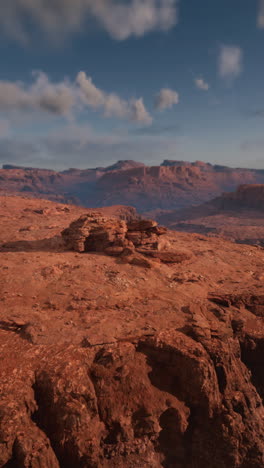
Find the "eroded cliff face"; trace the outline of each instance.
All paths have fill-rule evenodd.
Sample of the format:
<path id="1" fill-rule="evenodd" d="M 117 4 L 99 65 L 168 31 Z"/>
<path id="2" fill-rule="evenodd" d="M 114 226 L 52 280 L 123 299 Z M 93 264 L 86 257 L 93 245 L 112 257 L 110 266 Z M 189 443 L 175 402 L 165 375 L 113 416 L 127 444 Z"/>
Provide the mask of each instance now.
<path id="1" fill-rule="evenodd" d="M 20 348 L 12 381 L 2 381 L 0 466 L 17 467 L 132 467 L 136 466 L 153 467 L 257 467 L 263 466 L 263 406 L 257 387 L 262 374 L 253 364 L 252 351 L 248 351 L 246 340 L 241 342 L 243 360 L 248 364 L 242 362 L 239 340 L 233 336 L 230 329 L 228 337 L 208 337 L 211 332 L 209 327 L 199 340 L 178 331 L 165 332 L 149 337 L 143 336 L 117 343 L 87 347 L 54 347 L 48 350 L 24 346 L 21 356 L 21 344 L 14 338 L 14 350 Z M 253 384 L 248 366 L 253 370 Z M 29 361 L 26 367 L 20 359 Z"/>
<path id="2" fill-rule="evenodd" d="M 219 195 L 224 191 L 234 191 L 240 184 L 253 184 L 264 183 L 264 174 L 262 170 L 236 169 L 223 166 L 213 165 L 199 161 L 193 163 L 180 161 L 165 161 L 161 166 L 145 166 L 144 164 L 132 161 L 120 161 L 110 167 L 83 170 L 75 169 L 59 172 L 30 168 L 21 168 L 6 165 L 4 169 L 0 170 L 0 194 L 10 193 L 26 195 L 29 197 L 42 198 L 91 207 L 98 207 L 124 204 L 133 206 L 140 212 L 159 209 L 168 210 L 184 208 L 208 201 Z"/>
<path id="3" fill-rule="evenodd" d="M 264 328 L 263 249 L 235 244 L 219 239 L 210 239 L 204 236 L 169 232 L 163 234 L 170 246 L 170 253 L 188 251 L 189 255 L 177 263 L 164 263 L 148 257 L 148 266 L 125 263 L 102 252 L 81 252 L 67 250 L 59 233 L 81 214 L 74 209 L 51 204 L 43 206 L 43 201 L 13 200 L 8 197 L 0 202 L 3 224 L 0 228 L 1 244 L 0 371 L 0 466 L 11 468 L 94 468 L 105 467 L 129 468 L 140 467 L 153 468 L 259 468 L 264 466 L 264 416 L 263 401 L 264 389 L 263 372 Z M 30 224 L 34 229 L 24 230 Z"/>
<path id="4" fill-rule="evenodd" d="M 264 184 L 240 185 L 235 192 L 229 193 L 225 193 L 218 197 L 204 204 L 186 209 L 175 211 L 155 211 L 150 214 L 160 222 L 172 229 L 188 232 L 199 232 L 203 234 L 220 236 L 235 241 L 248 244 L 264 246 Z"/>
<path id="5" fill-rule="evenodd" d="M 235 193 L 228 194 L 224 194 L 218 201 L 218 206 L 223 209 L 228 211 L 229 210 L 237 209 L 241 211 L 245 211 L 249 209 L 262 212 L 264 211 L 264 184 L 253 184 L 249 185 L 243 185 L 239 186 Z"/>

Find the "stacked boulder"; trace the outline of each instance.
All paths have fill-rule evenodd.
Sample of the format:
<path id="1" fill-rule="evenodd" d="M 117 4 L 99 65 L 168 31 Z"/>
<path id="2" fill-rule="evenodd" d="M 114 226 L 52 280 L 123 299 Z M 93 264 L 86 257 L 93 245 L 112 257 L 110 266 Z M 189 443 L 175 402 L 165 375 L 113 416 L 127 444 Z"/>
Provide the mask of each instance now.
<path id="1" fill-rule="evenodd" d="M 122 248 L 127 230 L 127 226 L 125 221 L 114 218 L 103 217 L 100 213 L 93 213 L 91 214 L 83 215 L 61 233 L 66 245 L 70 250 L 74 250 L 78 252 L 103 252 L 110 246 Z"/>
<path id="2" fill-rule="evenodd" d="M 104 217 L 100 213 L 94 212 L 82 216 L 61 233 L 67 249 L 79 252 L 101 252 L 111 256 L 119 256 L 126 262 L 148 267 L 152 265 L 144 257 L 148 256 L 158 262 L 169 263 L 180 263 L 190 258 L 189 253 L 171 251 L 171 245 L 166 237 L 167 229 L 159 225 L 154 220 L 140 220 L 126 221 L 115 218 Z"/>
<path id="3" fill-rule="evenodd" d="M 71 223 L 70 227 L 61 232 L 66 245 L 70 250 L 74 250 L 80 252 L 104 252 L 110 255 L 120 255 L 129 249 L 134 250 L 138 248 L 149 250 L 159 250 L 161 244 L 160 237 L 167 232 L 166 228 L 159 227 L 155 221 L 149 220 L 137 220 L 128 222 L 114 218 L 104 217 L 97 213 L 90 213 L 80 217 L 79 219 Z"/>

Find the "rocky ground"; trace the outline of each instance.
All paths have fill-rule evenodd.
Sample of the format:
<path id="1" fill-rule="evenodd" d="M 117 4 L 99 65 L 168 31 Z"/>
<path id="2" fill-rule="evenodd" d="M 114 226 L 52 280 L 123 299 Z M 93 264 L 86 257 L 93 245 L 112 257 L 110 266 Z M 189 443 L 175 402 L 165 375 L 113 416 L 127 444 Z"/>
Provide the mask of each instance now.
<path id="1" fill-rule="evenodd" d="M 0 466 L 11 468 L 95 468 L 99 467 L 194 468 L 264 468 L 263 352 L 264 348 L 264 250 L 260 247 L 240 245 L 221 239 L 170 231 L 161 235 L 165 242 L 161 251 L 175 255 L 172 263 L 137 252 L 148 260 L 145 264 L 126 262 L 122 256 L 111 256 L 103 252 L 86 252 L 70 251 L 60 233 L 82 215 L 87 213 L 86 209 L 40 200 L 31 200 L 15 197 L 0 197 L 0 204 L 0 375 Z M 100 216 L 122 219 L 127 224 L 138 217 L 133 209 L 119 206 L 100 210 Z"/>

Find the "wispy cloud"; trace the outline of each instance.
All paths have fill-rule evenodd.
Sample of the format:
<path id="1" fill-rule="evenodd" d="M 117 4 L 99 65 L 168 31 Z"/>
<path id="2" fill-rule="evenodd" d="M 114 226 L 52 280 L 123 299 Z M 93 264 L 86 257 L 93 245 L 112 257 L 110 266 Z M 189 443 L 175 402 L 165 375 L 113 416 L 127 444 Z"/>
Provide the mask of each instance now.
<path id="1" fill-rule="evenodd" d="M 264 0 L 259 0 L 259 6 L 257 22 L 258 27 L 262 29 L 264 28 Z"/>
<path id="2" fill-rule="evenodd" d="M 241 73 L 243 68 L 242 61 L 243 63 L 243 52 L 241 48 L 236 46 L 229 46 L 223 45 L 221 48 L 219 58 L 219 73 L 221 78 L 228 79 L 234 79 L 238 77 Z"/>
<path id="3" fill-rule="evenodd" d="M 208 91 L 210 86 L 209 85 L 204 79 L 200 77 L 201 78 L 196 78 L 194 81 L 197 88 L 204 91 Z"/>
<path id="4" fill-rule="evenodd" d="M 156 109 L 161 111 L 170 108 L 179 103 L 179 94 L 175 91 L 171 89 L 167 88 L 164 88 L 160 90 L 160 91 L 157 95 L 155 101 L 155 107 Z"/>
<path id="5" fill-rule="evenodd" d="M 27 25 L 30 22 L 50 37 L 62 37 L 79 31 L 85 27 L 89 27 L 89 20 L 94 20 L 112 37 L 118 40 L 123 40 L 133 36 L 140 37 L 151 31 L 167 31 L 177 23 L 178 16 L 177 7 L 178 0 L 130 0 L 123 2 L 116 0 L 22 0 L 9 0 L 0 2 L 0 27 L 8 35 L 20 41 L 26 42 L 29 38 Z"/>
<path id="6" fill-rule="evenodd" d="M 82 125 L 66 124 L 58 130 L 54 130 L 47 132 L 41 136 L 24 135 L 23 137 L 16 136 L 11 138 L 6 138 L 0 139 L 0 166 L 6 163 L 30 166 L 60 169 L 66 169 L 70 167 L 79 167 L 86 168 L 110 165 L 120 159 L 137 159 L 139 154 L 146 163 L 152 164 L 156 161 L 160 161 L 160 153 L 164 158 L 172 159 L 178 146 L 178 139 L 174 137 L 156 135 L 156 137 L 140 135 L 136 138 L 133 134 L 131 135 L 122 131 L 114 130 L 110 132 L 99 132 L 87 125 Z"/>
<path id="7" fill-rule="evenodd" d="M 152 118 L 146 109 L 142 98 L 137 99 L 133 98 L 127 101 L 120 98 L 116 93 L 107 93 L 95 86 L 91 77 L 88 77 L 85 72 L 79 72 L 74 83 L 66 79 L 57 83 L 51 82 L 47 75 L 42 72 L 34 73 L 34 81 L 30 85 L 20 82 L 0 81 L 0 112 L 8 112 L 12 113 L 21 112 L 37 112 L 69 118 L 86 108 L 103 111 L 103 116 L 108 118 L 113 117 L 121 119 L 126 119 L 137 123 L 148 124 L 152 123 Z"/>

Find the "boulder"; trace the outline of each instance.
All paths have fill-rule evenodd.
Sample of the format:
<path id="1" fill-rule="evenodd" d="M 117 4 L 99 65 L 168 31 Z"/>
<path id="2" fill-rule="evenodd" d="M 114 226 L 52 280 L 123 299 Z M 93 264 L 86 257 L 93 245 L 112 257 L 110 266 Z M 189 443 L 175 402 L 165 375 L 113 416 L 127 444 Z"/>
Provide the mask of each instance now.
<path id="1" fill-rule="evenodd" d="M 168 246 L 168 242 L 160 241 L 160 237 L 167 232 L 166 228 L 158 226 L 156 222 L 151 220 L 137 220 L 128 222 L 114 218 L 106 217 L 102 217 L 100 213 L 94 212 L 82 216 L 76 220 L 66 229 L 62 233 L 65 244 L 68 249 L 80 252 L 103 252 L 108 255 L 113 256 L 118 256 L 128 251 L 133 253 L 136 249 L 143 248 L 146 250 L 161 250 L 164 245 Z"/>
<path id="2" fill-rule="evenodd" d="M 126 243 L 125 237 L 127 230 L 127 226 L 125 221 L 114 218 L 109 218 L 103 217 L 96 213 L 81 216 L 78 220 L 74 221 L 69 227 L 62 232 L 62 236 L 68 248 L 79 252 L 104 252 L 107 248 L 115 246 L 123 247 Z"/>

